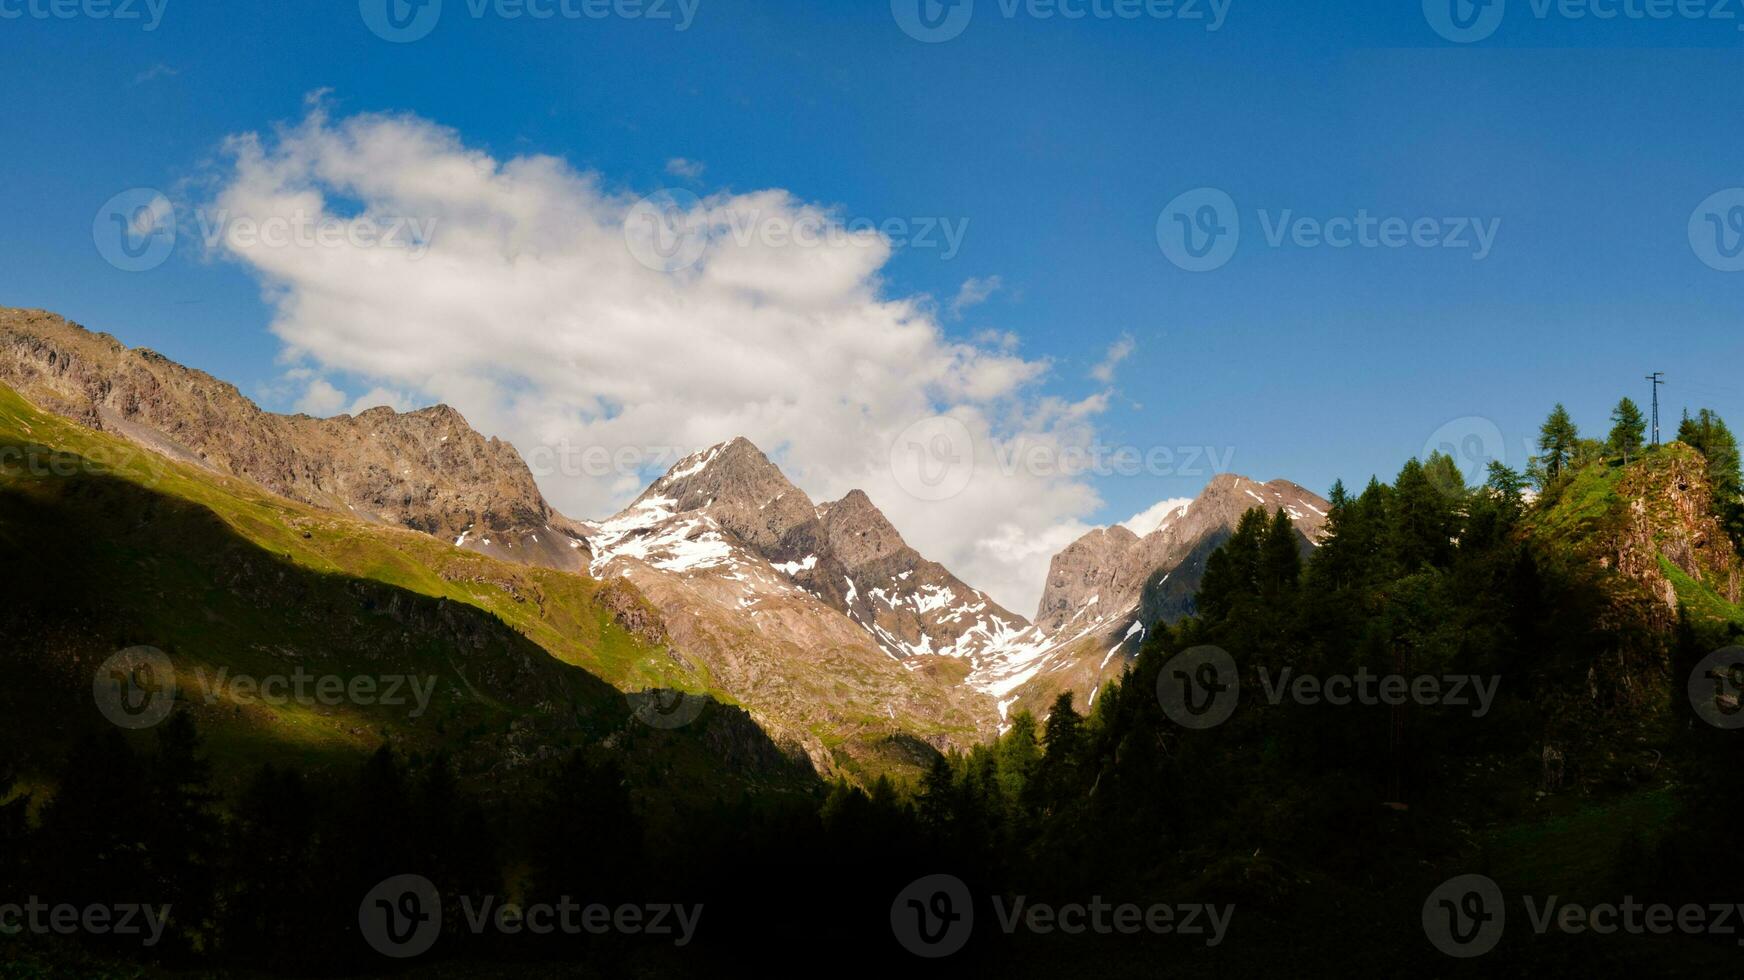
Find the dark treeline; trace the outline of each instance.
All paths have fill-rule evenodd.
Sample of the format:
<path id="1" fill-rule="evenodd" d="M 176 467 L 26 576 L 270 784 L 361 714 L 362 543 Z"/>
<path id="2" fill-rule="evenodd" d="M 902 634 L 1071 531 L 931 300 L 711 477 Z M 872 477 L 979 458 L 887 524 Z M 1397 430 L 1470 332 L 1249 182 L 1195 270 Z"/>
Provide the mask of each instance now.
<path id="1" fill-rule="evenodd" d="M 1485 872 L 1512 882 L 1507 826 L 1621 804 L 1663 805 L 1659 822 L 1591 835 L 1589 861 L 1556 863 L 1533 884 L 1596 898 L 1726 899 L 1742 868 L 1730 835 L 1739 807 L 1737 738 L 1696 720 L 1682 691 L 1691 666 L 1739 632 L 1683 615 L 1668 629 L 1646 604 L 1620 601 L 1614 573 L 1572 554 L 1532 524 L 1586 466 L 1617 466 L 1651 451 L 1621 405 L 1618 428 L 1604 444 L 1583 441 L 1560 409 L 1545 426 L 1542 459 L 1528 476 L 1492 464 L 1483 487 L 1468 487 L 1447 456 L 1408 462 L 1392 482 L 1332 490 L 1324 540 L 1309 548 L 1285 516 L 1252 510 L 1208 563 L 1195 617 L 1150 631 L 1136 660 L 1082 710 L 1064 693 L 1043 721 L 1020 711 L 996 742 L 938 758 L 914 785 L 834 783 L 808 795 L 722 799 L 652 820 L 649 798 L 604 749 L 578 751 L 549 768 L 523 797 L 482 801 L 459 783 L 444 758 L 376 753 L 350 778 L 314 784 L 292 770 L 262 769 L 234 799 L 217 799 L 191 722 L 180 714 L 158 728 L 149 751 L 107 732 L 74 747 L 31 821 L 26 797 L 0 808 L 0 885 L 53 902 L 172 904 L 167 938 L 147 955 L 170 967 L 239 967 L 312 975 L 392 970 L 358 935 L 358 902 L 382 879 L 413 872 L 431 879 L 444 897 L 442 941 L 420 963 L 505 963 L 587 976 L 717 974 L 724 965 L 759 964 L 788 973 L 824 950 L 859 967 L 975 973 L 1275 974 L 1281 961 L 1303 972 L 1356 974 L 1457 965 L 1426 945 L 1418 915 L 1427 891 L 1454 873 Z M 969 948 L 937 965 L 910 956 L 891 939 L 891 899 L 911 880 L 939 872 L 961 877 L 975 895 L 1073 901 L 1233 903 L 1238 910 L 1228 940 L 1215 950 L 1181 936 L 1005 936 L 983 900 Z M 700 903 L 706 908 L 694 942 L 679 948 L 670 937 L 472 935 L 459 897 L 535 902 Z M 1425 705 L 1271 703 L 1288 676 L 1388 675 L 1493 678 L 1493 702 Z M 1494 955 L 1503 965 L 1675 964 L 1736 951 L 1722 938 L 1533 937 L 1521 928 Z M 1209 644 L 1229 653 L 1239 670 L 1240 703 L 1226 723 L 1199 731 L 1172 722 L 1158 699 L 1173 656 Z M 1711 480 L 1735 507 L 1737 450 L 1719 419 L 1705 412 L 1684 429 L 1718 469 Z M 138 959 L 137 943 L 89 941 L 98 954 Z"/>

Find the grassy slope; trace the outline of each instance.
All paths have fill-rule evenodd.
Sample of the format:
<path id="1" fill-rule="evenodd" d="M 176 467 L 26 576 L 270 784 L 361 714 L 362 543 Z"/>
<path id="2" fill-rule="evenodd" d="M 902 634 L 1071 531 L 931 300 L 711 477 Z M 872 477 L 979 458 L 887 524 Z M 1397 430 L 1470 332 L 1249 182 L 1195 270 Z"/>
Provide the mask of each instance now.
<path id="1" fill-rule="evenodd" d="M 501 563 L 416 533 L 351 521 L 279 498 L 246 483 L 173 462 L 38 410 L 0 386 L 0 592 L 9 598 L 0 616 L 11 642 L 0 653 L 22 680 L 1 697 L 5 724 L 37 747 L 42 768 L 78 729 L 98 721 L 90 693 L 91 670 L 113 651 L 140 643 L 162 648 L 176 663 L 181 709 L 196 713 L 217 762 L 295 761 L 316 768 L 351 759 L 388 739 L 411 751 L 441 746 L 466 750 L 473 773 L 493 775 L 566 745 L 606 739 L 633 755 L 637 744 L 701 741 L 701 732 L 673 734 L 629 723 L 623 691 L 659 686 L 709 692 L 709 678 L 625 629 L 593 598 L 604 585 L 580 576 Z M 437 681 L 431 708 L 416 718 L 411 707 L 265 703 L 213 692 L 209 681 L 225 666 L 234 675 L 333 674 L 345 677 L 407 674 Z M 767 749 L 739 723 L 728 738 L 751 758 L 767 758 Z M 683 752 L 658 760 L 668 771 L 682 763 Z"/>
<path id="2" fill-rule="evenodd" d="M 1631 462 L 1627 467 L 1601 463 L 1587 465 L 1574 474 L 1554 502 L 1534 510 L 1531 519 L 1532 536 L 1546 544 L 1587 556 L 1602 553 L 1616 529 L 1622 526 L 1631 498 L 1624 490 L 1625 481 L 1632 476 L 1663 485 L 1673 467 L 1703 468 L 1698 453 L 1682 443 L 1669 443 L 1653 453 Z M 1708 584 L 1686 575 L 1662 555 L 1658 564 L 1675 589 L 1678 596 L 1696 618 L 1718 624 L 1737 623 L 1744 627 L 1744 605 L 1733 604 Z M 1651 506 L 1664 507 L 1664 500 L 1651 500 Z"/>

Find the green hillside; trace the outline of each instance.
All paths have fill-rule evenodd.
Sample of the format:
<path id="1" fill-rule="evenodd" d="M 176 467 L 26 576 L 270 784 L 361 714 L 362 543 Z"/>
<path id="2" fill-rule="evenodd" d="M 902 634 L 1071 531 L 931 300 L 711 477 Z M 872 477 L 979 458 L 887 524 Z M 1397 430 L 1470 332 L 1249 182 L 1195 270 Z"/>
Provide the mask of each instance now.
<path id="1" fill-rule="evenodd" d="M 1735 591 L 1741 565 L 1712 509 L 1706 459 L 1692 446 L 1674 441 L 1624 464 L 1616 459 L 1596 460 L 1573 470 L 1561 485 L 1554 486 L 1528 516 L 1527 526 L 1533 539 L 1549 550 L 1574 555 L 1617 572 L 1623 588 L 1645 591 L 1665 604 L 1667 617 L 1673 611 L 1664 591 L 1667 583 L 1694 619 L 1710 628 L 1744 627 L 1744 607 Z"/>
<path id="2" fill-rule="evenodd" d="M 352 521 L 271 495 L 255 486 L 172 461 L 35 409 L 9 389 L 0 388 L 0 553 L 4 569 L 6 655 L 17 678 L 5 717 L 26 772 L 48 768 L 76 731 L 103 722 L 92 700 L 92 673 L 112 653 L 138 644 L 161 649 L 175 665 L 178 709 L 195 715 L 221 773 L 246 769 L 224 764 L 275 761 L 316 768 L 353 760 L 387 742 L 409 753 L 450 748 L 465 774 L 492 782 L 568 746 L 608 741 L 628 753 L 648 752 L 666 767 L 699 750 L 709 725 L 671 732 L 633 722 L 625 691 L 667 688 L 712 694 L 706 674 L 678 658 L 632 614 L 643 601 L 632 589 L 557 571 L 509 565 L 413 532 Z M 317 697 L 265 699 L 219 679 L 297 676 L 410 677 L 430 696 L 420 712 L 410 683 L 401 684 L 398 704 L 324 703 Z M 785 768 L 782 758 L 740 710 L 713 712 L 728 729 L 705 740 L 735 748 L 748 770 Z M 706 784 L 719 763 L 692 759 Z"/>

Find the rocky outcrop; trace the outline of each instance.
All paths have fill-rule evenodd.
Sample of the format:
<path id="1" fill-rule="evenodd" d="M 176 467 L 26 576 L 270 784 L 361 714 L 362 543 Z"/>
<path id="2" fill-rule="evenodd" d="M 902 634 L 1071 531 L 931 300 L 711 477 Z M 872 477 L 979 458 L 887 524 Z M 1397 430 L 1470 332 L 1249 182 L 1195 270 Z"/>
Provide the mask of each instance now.
<path id="1" fill-rule="evenodd" d="M 651 646 L 664 646 L 671 640 L 663 618 L 641 593 L 623 579 L 615 579 L 602 584 L 593 597 L 593 601 L 609 612 L 617 623 L 629 633 Z"/>
<path id="2" fill-rule="evenodd" d="M 0 309 L 0 381 L 45 409 L 96 429 L 112 432 L 165 455 L 247 480 L 293 500 L 374 522 L 418 530 L 509 561 L 563 569 L 583 569 L 589 560 L 575 526 L 545 503 L 525 462 L 511 445 L 476 433 L 458 412 L 444 404 L 401 414 L 385 407 L 324 419 L 264 412 L 232 385 L 143 349 L 129 349 L 116 340 L 41 311 Z"/>
<path id="3" fill-rule="evenodd" d="M 1706 460 L 1694 449 L 1682 443 L 1672 443 L 1629 466 L 1619 479 L 1615 496 L 1617 512 L 1607 554 L 1601 559 L 1644 588 L 1663 605 L 1668 618 L 1674 616 L 1680 600 L 1679 591 L 1666 572 L 1666 564 L 1730 604 L 1739 604 L 1744 583 L 1744 569 L 1731 541 L 1714 512 Z"/>

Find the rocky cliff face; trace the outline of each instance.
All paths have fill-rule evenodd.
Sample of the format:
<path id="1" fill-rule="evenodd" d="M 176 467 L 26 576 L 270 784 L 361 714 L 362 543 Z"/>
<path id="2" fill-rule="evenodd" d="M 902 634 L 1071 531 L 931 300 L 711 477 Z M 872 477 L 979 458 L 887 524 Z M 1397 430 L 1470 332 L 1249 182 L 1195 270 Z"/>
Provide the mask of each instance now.
<path id="1" fill-rule="evenodd" d="M 41 407 L 94 428 L 114 432 L 151 450 L 249 481 L 294 500 L 379 523 L 415 529 L 500 558 L 545 567 L 580 569 L 586 566 L 585 546 L 573 525 L 546 504 L 521 456 L 508 443 L 479 435 L 454 409 L 441 405 L 403 414 L 384 408 L 326 419 L 265 413 L 231 385 L 145 349 L 129 349 L 107 334 L 96 334 L 42 311 L 0 309 L 0 380 Z"/>
<path id="2" fill-rule="evenodd" d="M 1305 552 L 1321 536 L 1328 503 L 1296 484 L 1278 479 L 1264 485 L 1238 475 L 1222 474 L 1215 477 L 1197 499 L 1165 515 L 1158 527 L 1142 538 L 1122 526 L 1091 531 L 1054 557 L 1035 623 L 1048 636 L 1141 612 L 1144 623 L 1177 619 L 1191 611 L 1190 602 L 1202 577 L 1204 559 L 1232 533 L 1243 512 L 1260 506 L 1270 513 L 1285 509 L 1302 536 Z"/>
<path id="3" fill-rule="evenodd" d="M 1698 451 L 1682 443 L 1671 443 L 1625 467 L 1620 473 L 1596 471 L 1579 474 L 1537 523 L 1540 533 L 1556 535 L 1593 554 L 1600 565 L 1615 569 L 1657 602 L 1659 626 L 1670 626 L 1681 602 L 1701 616 L 1709 598 L 1736 606 L 1744 596 L 1744 566 L 1714 511 L 1706 462 Z"/>
<path id="4" fill-rule="evenodd" d="M 1137 651 L 1148 628 L 1158 622 L 1173 622 L 1190 613 L 1208 556 L 1228 538 L 1247 509 L 1284 510 L 1294 522 L 1306 553 L 1321 536 L 1329 503 L 1294 483 L 1278 480 L 1262 484 L 1238 475 L 1217 475 L 1197 499 L 1166 514 L 1157 528 L 1142 537 L 1121 526 L 1090 531 L 1053 558 L 1034 628 L 1008 640 L 971 672 L 970 683 L 998 699 L 1003 717 L 1020 708 L 1043 714 L 1058 693 L 1071 690 L 1080 709 L 1092 703 L 1099 685 L 1118 676 Z"/>

